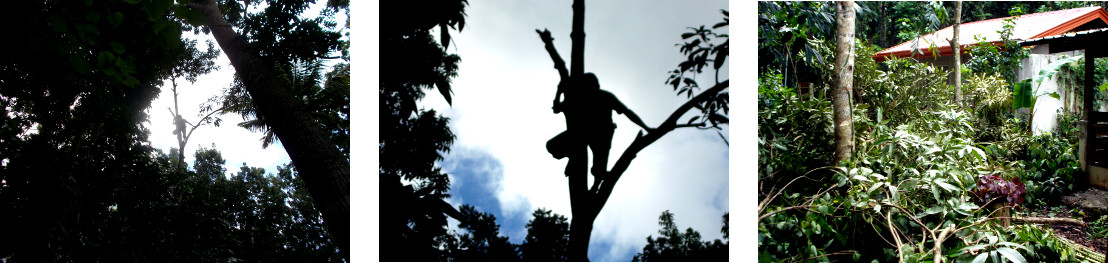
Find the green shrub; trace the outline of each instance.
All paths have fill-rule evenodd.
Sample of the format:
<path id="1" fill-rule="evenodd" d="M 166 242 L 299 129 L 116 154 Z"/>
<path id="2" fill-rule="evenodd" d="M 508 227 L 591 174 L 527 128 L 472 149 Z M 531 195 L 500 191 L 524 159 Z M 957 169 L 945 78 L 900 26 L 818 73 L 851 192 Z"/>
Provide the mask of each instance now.
<path id="1" fill-rule="evenodd" d="M 1076 156 L 1073 130 L 1062 130 L 1050 135 L 1028 137 L 1027 124 L 1012 115 L 1009 84 L 998 72 L 966 74 L 965 107 L 956 107 L 952 102 L 953 89 L 946 84 L 947 72 L 911 59 L 894 59 L 880 63 L 872 62 L 873 47 L 859 43 L 856 63 L 853 116 L 855 148 L 853 157 L 842 166 L 831 167 L 834 137 L 830 102 L 822 98 L 798 97 L 795 91 L 783 86 L 777 72 L 763 72 L 759 78 L 758 115 L 759 192 L 758 251 L 759 262 L 800 261 L 920 262 L 933 260 L 936 242 L 942 243 L 941 256 L 948 261 L 972 261 L 982 256 L 996 260 L 1043 262 L 1073 261 L 1072 250 L 1046 230 L 1023 225 L 1006 228 L 987 220 L 988 211 L 973 203 L 972 190 L 981 176 L 995 174 L 1006 178 L 1019 178 L 1027 187 L 1026 200 L 1032 204 L 1042 203 L 1046 196 L 1072 189 L 1071 157 Z M 833 61 L 824 45 L 816 45 L 825 60 Z M 817 66 L 820 72 L 832 72 L 829 65 Z M 948 233 L 942 241 L 935 240 L 943 231 Z M 1073 117 L 1064 115 L 1062 122 L 1073 122 Z M 820 81 L 828 81 L 830 76 L 825 74 Z"/>
<path id="2" fill-rule="evenodd" d="M 1007 129 L 1004 124 L 1013 117 L 1012 110 L 1012 93 L 1007 89 L 1008 85 L 999 74 L 971 73 L 966 75 L 963 85 L 964 103 L 966 109 L 973 112 L 976 119 L 974 125 L 980 132 L 975 140 L 982 142 L 992 142 L 1004 138 L 1003 134 Z"/>
<path id="3" fill-rule="evenodd" d="M 775 74 L 764 74 L 760 79 L 758 106 L 758 129 L 759 179 L 763 185 L 772 186 L 783 180 L 790 180 L 816 168 L 830 165 L 832 161 L 833 133 L 832 126 L 831 103 L 825 100 L 802 100 L 794 93 L 773 79 L 777 78 Z"/>
<path id="4" fill-rule="evenodd" d="M 1029 138 L 1025 151 L 1018 157 L 1020 164 L 1020 169 L 1016 169 L 1025 180 L 1028 186 L 1028 199 L 1033 206 L 1041 206 L 1046 205 L 1060 197 L 1073 191 L 1075 187 L 1075 177 L 1082 172 L 1078 158 L 1078 144 L 1076 132 L 1076 117 L 1068 114 L 1062 114 L 1059 118 L 1059 133 L 1047 133 L 1035 136 Z"/>

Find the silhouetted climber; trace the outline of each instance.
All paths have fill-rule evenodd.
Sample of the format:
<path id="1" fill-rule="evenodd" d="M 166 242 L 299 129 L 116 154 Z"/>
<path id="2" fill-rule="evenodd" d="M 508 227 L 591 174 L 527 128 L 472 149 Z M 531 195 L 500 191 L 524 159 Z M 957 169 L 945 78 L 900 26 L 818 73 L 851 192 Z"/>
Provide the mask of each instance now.
<path id="1" fill-rule="evenodd" d="M 582 77 L 573 79 L 572 88 L 567 89 L 561 82 L 556 96 L 553 109 L 555 113 L 564 111 L 571 118 L 576 120 L 567 123 L 567 130 L 548 141 L 547 146 L 548 151 L 557 159 L 567 157 L 570 153 L 572 148 L 583 142 L 592 150 L 593 158 L 592 174 L 599 179 L 603 179 L 607 173 L 607 162 L 612 139 L 616 126 L 612 118 L 612 111 L 621 114 L 626 115 L 629 120 L 650 132 L 654 129 L 649 127 L 633 112 L 629 109 L 610 92 L 600 89 L 597 77 L 592 73 L 585 73 Z M 565 101 L 558 101 L 562 93 L 566 94 Z M 568 164 L 566 169 L 567 173 L 574 164 Z M 574 134 L 579 136 L 570 136 Z"/>

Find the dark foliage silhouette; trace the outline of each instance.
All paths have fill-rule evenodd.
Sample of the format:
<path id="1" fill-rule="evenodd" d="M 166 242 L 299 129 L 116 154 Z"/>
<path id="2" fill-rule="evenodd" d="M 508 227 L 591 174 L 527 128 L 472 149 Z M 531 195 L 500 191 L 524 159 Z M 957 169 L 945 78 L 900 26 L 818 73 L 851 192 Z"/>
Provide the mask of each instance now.
<path id="1" fill-rule="evenodd" d="M 527 224 L 528 232 L 523 244 L 520 246 L 521 256 L 524 261 L 568 261 L 569 255 L 568 251 L 569 241 L 569 224 L 566 217 L 553 213 L 549 210 L 539 208 L 532 213 L 533 219 Z"/>
<path id="2" fill-rule="evenodd" d="M 327 133 L 332 143 L 349 159 L 349 109 L 350 91 L 349 84 L 350 64 L 340 63 L 334 66 L 330 72 L 324 72 L 323 60 L 312 60 L 310 61 L 296 61 L 287 65 L 281 65 L 282 69 L 280 77 L 291 83 L 291 88 L 298 101 L 296 107 L 307 112 L 318 127 Z M 262 147 L 265 148 L 278 140 L 273 130 L 267 123 L 264 115 L 259 112 L 240 78 L 236 76 L 231 86 L 225 90 L 224 94 L 210 99 L 200 112 L 208 112 L 209 116 L 213 113 L 235 113 L 243 117 L 244 121 L 236 125 L 255 132 L 263 132 Z M 221 120 L 217 118 L 213 120 L 217 125 Z"/>
<path id="3" fill-rule="evenodd" d="M 6 38 L 20 41 L 8 41 L 6 47 L 13 51 L 0 58 L 0 146 L 0 227 L 0 258 L 12 262 L 133 260 L 171 253 L 154 247 L 164 244 L 170 230 L 150 226 L 166 213 L 152 211 L 162 203 L 143 203 L 138 200 L 161 200 L 165 190 L 164 168 L 152 156 L 154 151 L 146 144 L 148 131 L 140 123 L 147 118 L 145 111 L 157 93 L 157 87 L 185 51 L 177 27 L 181 23 L 163 15 L 169 11 L 148 3 L 62 1 L 56 2 L 33 1 L 12 3 L 5 6 L 6 15 L 0 17 L 3 22 L 21 25 L 5 32 Z M 126 218 L 113 214 L 109 207 L 122 211 L 149 211 L 153 212 Z M 123 241 L 133 245 L 124 250 Z"/>
<path id="4" fill-rule="evenodd" d="M 448 152 L 455 137 L 447 126 L 448 118 L 439 116 L 434 110 L 418 110 L 415 102 L 424 97 L 424 89 L 437 88 L 447 101 L 451 102 L 450 80 L 457 75 L 459 56 L 445 52 L 450 40 L 448 27 L 460 30 L 464 27 L 465 1 L 430 2 L 426 1 L 390 1 L 381 3 L 381 76 L 379 85 L 380 161 L 379 173 L 381 202 L 380 241 L 381 261 L 441 261 L 451 259 L 451 254 L 441 249 L 458 240 L 447 232 L 447 217 L 464 220 L 463 214 L 443 200 L 449 196 L 449 178 L 433 163 L 443 159 L 442 154 Z M 436 41 L 429 31 L 437 26 L 441 30 L 440 41 Z M 476 250 L 462 257 L 475 257 Z"/>
<path id="5" fill-rule="evenodd" d="M 632 260 L 637 262 L 656 261 L 728 261 L 728 249 L 729 241 L 714 240 L 710 242 L 701 240 L 701 235 L 691 228 L 687 228 L 683 234 L 674 222 L 674 215 L 666 209 L 659 217 L 659 223 L 661 227 L 658 238 L 647 237 L 647 245 L 643 247 L 642 252 L 636 254 Z M 724 235 L 725 240 L 729 237 L 727 225 L 728 214 L 724 214 L 723 219 L 724 227 L 720 230 Z"/>
<path id="6" fill-rule="evenodd" d="M 251 185 L 230 182 L 249 176 L 225 177 L 217 154 L 205 152 L 197 156 L 203 170 L 180 169 L 181 153 L 175 153 L 174 160 L 150 146 L 148 125 L 174 125 L 169 123 L 148 124 L 147 111 L 165 81 L 182 75 L 202 75 L 210 60 L 194 53 L 181 35 L 194 14 L 171 0 L 135 1 L 17 1 L 6 5 L 2 22 L 21 25 L 5 31 L 5 36 L 19 41 L 8 41 L 6 47 L 14 51 L 0 58 L 0 234 L 0 262 L 146 262 L 173 259 L 192 262 L 293 260 L 315 262 L 342 261 L 334 241 L 324 231 L 318 210 L 303 203 L 312 201 L 290 165 L 276 177 L 253 170 Z M 239 235 L 251 227 L 271 231 L 265 236 Z"/>
<path id="7" fill-rule="evenodd" d="M 499 235 L 499 225 L 495 223 L 496 217 L 489 213 L 479 212 L 471 205 L 462 205 L 460 211 L 462 222 L 458 226 L 468 232 L 457 235 L 458 246 L 450 251 L 450 260 L 455 261 L 521 261 L 518 251 L 518 245 L 510 243 L 507 237 Z"/>
<path id="8" fill-rule="evenodd" d="M 327 223 L 329 232 L 333 235 L 345 257 L 349 258 L 349 161 L 335 144 L 330 135 L 302 105 L 290 80 L 282 77 L 282 67 L 297 61 L 333 58 L 348 58 L 344 50 L 348 45 L 341 40 L 341 31 L 334 22 L 328 22 L 327 18 L 335 15 L 338 11 L 349 10 L 349 1 L 328 1 L 326 10 L 320 16 L 308 19 L 302 18 L 310 3 L 306 1 L 266 1 L 266 7 L 251 13 L 248 5 L 261 5 L 261 0 L 232 1 L 200 0 L 173 6 L 180 11 L 188 27 L 211 34 L 231 62 L 258 112 L 265 117 L 265 121 L 282 144 L 300 174 Z M 340 53 L 344 56 L 332 57 L 332 53 Z"/>

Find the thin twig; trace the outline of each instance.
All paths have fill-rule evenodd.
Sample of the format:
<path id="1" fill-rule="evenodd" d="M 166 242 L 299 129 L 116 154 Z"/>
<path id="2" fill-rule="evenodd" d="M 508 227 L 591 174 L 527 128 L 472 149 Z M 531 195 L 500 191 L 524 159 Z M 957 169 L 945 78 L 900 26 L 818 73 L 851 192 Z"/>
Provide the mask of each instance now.
<path id="1" fill-rule="evenodd" d="M 826 166 L 811 170 L 803 175 L 793 179 L 775 193 L 770 195 L 767 199 L 762 201 L 759 205 L 759 214 L 764 210 L 767 205 L 771 202 L 778 196 L 790 185 L 797 180 L 801 178 L 805 178 L 814 181 L 818 181 L 820 180 L 815 180 L 807 177 L 807 175 L 815 171 L 828 168 L 835 168 L 832 166 Z"/>
<path id="2" fill-rule="evenodd" d="M 831 253 L 815 256 L 799 261 L 802 262 L 808 262 L 814 259 L 819 258 L 831 256 L 842 255 L 852 255 L 858 251 L 850 250 L 846 250 L 844 251 L 843 251 Z"/>
<path id="3" fill-rule="evenodd" d="M 760 221 L 773 215 L 777 213 L 778 213 L 789 210 L 796 209 L 807 208 L 816 207 L 818 206 L 790 206 L 792 207 L 787 207 L 783 209 L 777 210 L 773 212 L 768 213 L 759 217 L 759 221 Z"/>

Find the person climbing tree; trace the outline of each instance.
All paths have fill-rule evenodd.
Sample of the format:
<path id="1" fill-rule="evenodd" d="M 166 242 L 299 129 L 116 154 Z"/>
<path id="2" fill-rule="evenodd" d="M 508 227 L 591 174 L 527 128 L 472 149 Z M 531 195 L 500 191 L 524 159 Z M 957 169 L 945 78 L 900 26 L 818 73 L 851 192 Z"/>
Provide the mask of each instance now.
<path id="1" fill-rule="evenodd" d="M 612 139 L 616 126 L 611 116 L 612 111 L 624 115 L 634 123 L 645 129 L 648 133 L 653 130 L 642 121 L 634 112 L 629 109 L 613 94 L 605 90 L 600 89 L 598 79 L 593 73 L 585 73 L 579 78 L 574 79 L 572 91 L 563 85 L 559 85 L 559 90 L 556 96 L 553 109 L 555 113 L 564 112 L 570 115 L 579 116 L 580 125 L 567 124 L 567 130 L 548 141 L 547 146 L 548 151 L 557 159 L 567 157 L 572 146 L 584 142 L 593 151 L 593 164 L 591 172 L 598 179 L 603 179 L 607 173 L 607 162 Z M 558 101 L 562 93 L 566 94 L 565 101 Z M 570 132 L 578 133 L 578 139 L 574 140 Z M 567 177 L 570 170 L 570 163 L 567 167 Z"/>

